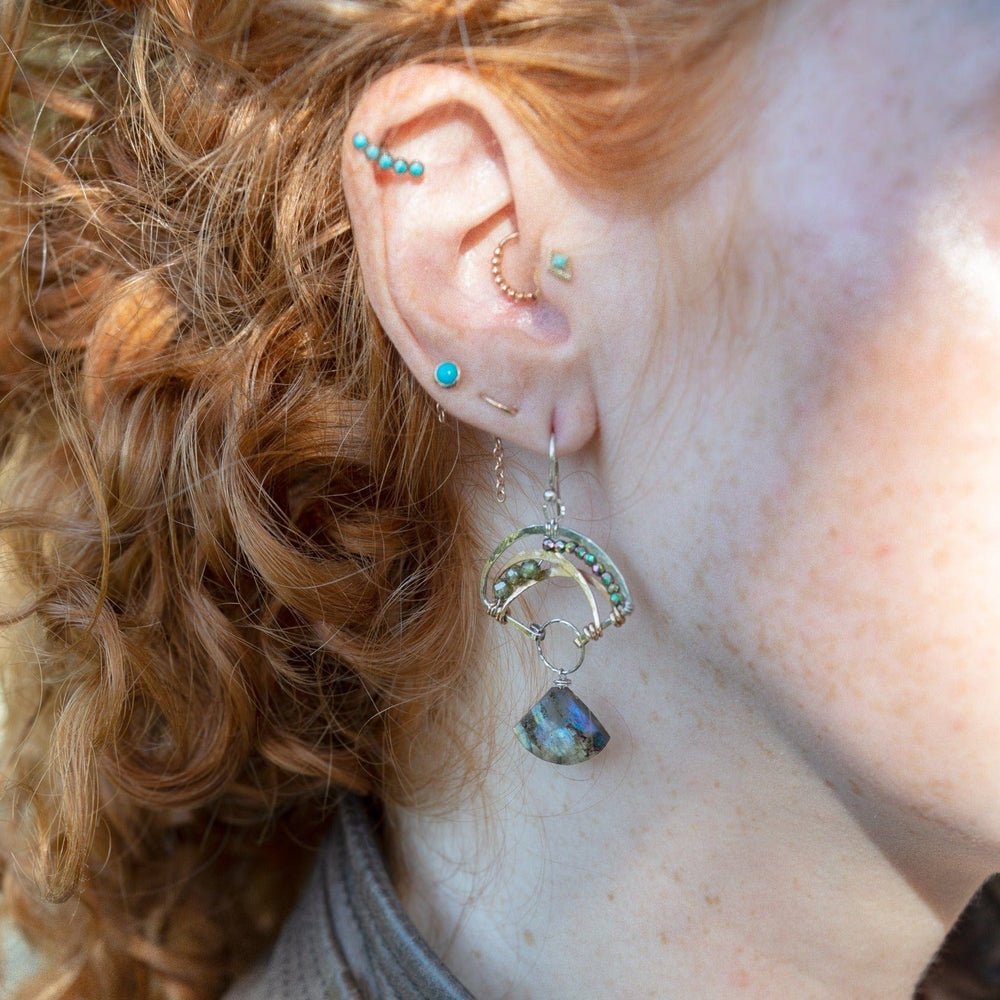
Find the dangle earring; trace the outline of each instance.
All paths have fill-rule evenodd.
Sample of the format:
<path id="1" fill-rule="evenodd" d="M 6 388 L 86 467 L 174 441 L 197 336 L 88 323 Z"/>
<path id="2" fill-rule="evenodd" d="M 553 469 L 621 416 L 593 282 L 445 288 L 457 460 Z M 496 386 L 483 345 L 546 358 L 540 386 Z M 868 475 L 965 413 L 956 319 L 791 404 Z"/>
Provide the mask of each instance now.
<path id="1" fill-rule="evenodd" d="M 587 645 L 601 638 L 607 628 L 622 625 L 633 609 L 629 590 L 621 573 L 610 558 L 593 540 L 561 524 L 566 509 L 560 497 L 558 463 L 554 434 L 550 437 L 548 486 L 543 495 L 544 523 L 523 527 L 500 542 L 487 561 L 481 574 L 480 597 L 488 613 L 501 624 L 510 624 L 533 639 L 541 664 L 557 676 L 552 686 L 513 728 L 520 743 L 538 758 L 556 764 L 577 764 L 593 757 L 606 747 L 610 735 L 587 705 L 570 688 L 570 677 L 583 663 Z M 556 617 L 539 624 L 522 622 L 510 612 L 511 603 L 535 585 L 559 576 L 576 582 L 585 597 L 591 618 L 582 628 L 565 619 Z M 553 662 L 543 647 L 550 628 L 560 626 L 571 631 L 576 661 L 560 666 Z M 528 549 L 516 544 L 523 540 L 541 537 L 540 545 Z M 598 606 L 598 596 L 609 608 L 603 615 Z"/>
<path id="2" fill-rule="evenodd" d="M 457 384 L 461 377 L 461 370 L 457 364 L 453 362 L 447 361 L 439 364 L 435 369 L 433 377 L 436 384 L 441 387 L 448 389 L 452 388 Z"/>

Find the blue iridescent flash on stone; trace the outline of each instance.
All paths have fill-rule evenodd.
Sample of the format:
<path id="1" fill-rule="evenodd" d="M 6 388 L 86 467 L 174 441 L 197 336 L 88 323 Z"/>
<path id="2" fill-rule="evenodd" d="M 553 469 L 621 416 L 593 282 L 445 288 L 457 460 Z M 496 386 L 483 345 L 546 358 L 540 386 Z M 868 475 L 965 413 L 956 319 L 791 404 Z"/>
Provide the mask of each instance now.
<path id="1" fill-rule="evenodd" d="M 594 757 L 605 748 L 610 738 L 607 731 L 586 704 L 567 687 L 554 686 L 531 708 L 514 728 L 517 738 L 526 749 L 541 759 L 554 764 L 577 764 Z"/>
<path id="2" fill-rule="evenodd" d="M 554 251 L 550 254 L 549 261 L 549 272 L 564 281 L 571 281 L 573 276 L 571 262 L 567 254 L 558 251 Z"/>

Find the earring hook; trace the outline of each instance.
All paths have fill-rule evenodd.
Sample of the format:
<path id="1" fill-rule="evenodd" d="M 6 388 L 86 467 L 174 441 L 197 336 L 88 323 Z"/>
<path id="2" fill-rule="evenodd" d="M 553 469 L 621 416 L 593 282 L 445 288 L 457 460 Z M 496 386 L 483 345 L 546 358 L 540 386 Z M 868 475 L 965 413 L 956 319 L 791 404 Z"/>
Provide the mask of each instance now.
<path id="1" fill-rule="evenodd" d="M 560 497 L 559 474 L 559 466 L 556 451 L 556 441 L 555 434 L 553 431 L 550 435 L 549 452 L 549 469 L 548 486 L 543 495 L 543 507 L 546 517 L 546 532 L 549 537 L 553 537 L 558 533 L 560 520 L 565 514 L 565 506 Z"/>

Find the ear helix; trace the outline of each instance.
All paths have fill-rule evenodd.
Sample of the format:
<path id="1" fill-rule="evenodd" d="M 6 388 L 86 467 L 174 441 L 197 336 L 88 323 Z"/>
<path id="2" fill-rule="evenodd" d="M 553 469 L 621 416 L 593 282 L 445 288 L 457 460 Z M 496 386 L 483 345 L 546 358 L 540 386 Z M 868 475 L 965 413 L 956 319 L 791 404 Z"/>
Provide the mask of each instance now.
<path id="1" fill-rule="evenodd" d="M 416 179 L 422 176 L 424 172 L 424 165 L 418 161 L 408 161 L 401 157 L 394 156 L 392 153 L 373 142 L 362 132 L 357 132 L 352 139 L 352 146 L 376 166 L 382 170 L 391 172 L 401 176 L 406 175 Z"/>

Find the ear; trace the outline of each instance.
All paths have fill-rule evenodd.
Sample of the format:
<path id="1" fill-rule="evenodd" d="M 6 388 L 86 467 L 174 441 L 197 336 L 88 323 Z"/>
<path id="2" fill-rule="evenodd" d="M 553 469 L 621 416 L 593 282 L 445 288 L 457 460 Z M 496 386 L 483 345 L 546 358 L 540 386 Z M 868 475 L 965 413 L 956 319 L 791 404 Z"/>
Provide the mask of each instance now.
<path id="1" fill-rule="evenodd" d="M 343 181 L 367 293 L 384 330 L 426 391 L 456 418 L 521 446 L 545 453 L 553 432 L 561 455 L 583 448 L 596 432 L 597 416 L 586 323 L 574 322 L 572 287 L 546 267 L 552 252 L 571 252 L 584 219 L 572 190 L 548 164 L 535 143 L 494 92 L 473 73 L 454 68 L 418 65 L 397 69 L 373 84 L 356 107 L 344 140 Z M 419 177 L 382 168 L 353 139 L 359 134 L 406 163 L 419 162 L 424 168 Z M 538 290 L 537 300 L 516 300 L 500 290 L 492 272 L 492 260 L 500 242 L 514 232 L 519 235 L 504 245 L 501 274 L 513 289 Z M 451 389 L 436 385 L 434 374 L 441 361 L 458 365 L 462 376 Z"/>

